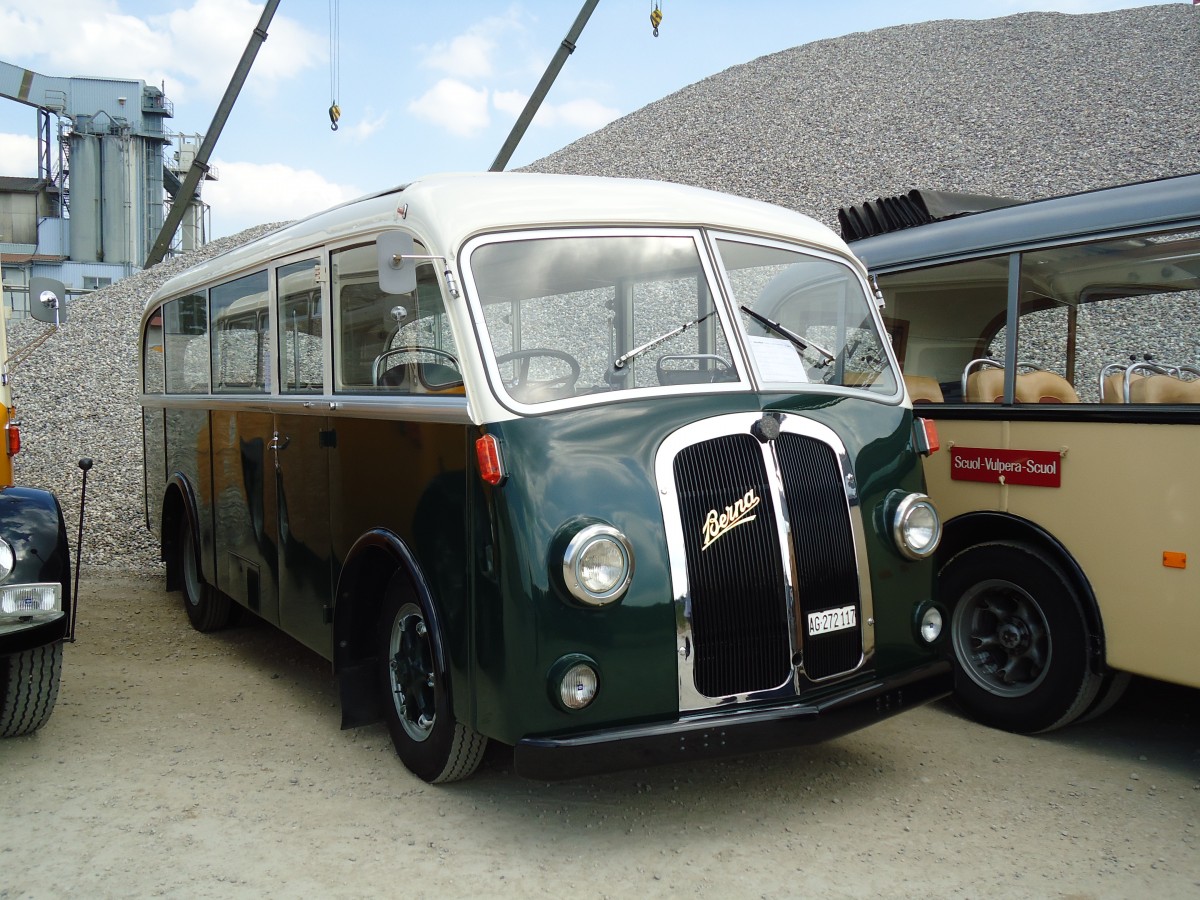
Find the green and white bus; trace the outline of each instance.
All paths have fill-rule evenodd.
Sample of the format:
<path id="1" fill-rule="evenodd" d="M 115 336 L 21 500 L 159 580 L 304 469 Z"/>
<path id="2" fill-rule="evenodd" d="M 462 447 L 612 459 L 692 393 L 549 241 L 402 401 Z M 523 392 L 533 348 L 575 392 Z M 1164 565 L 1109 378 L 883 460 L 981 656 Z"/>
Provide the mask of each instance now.
<path id="1" fill-rule="evenodd" d="M 431 177 L 330 210 L 224 254 L 167 281 L 147 303 L 141 328 L 147 524 L 161 539 L 169 588 L 179 588 L 195 628 L 220 629 L 238 606 L 264 618 L 331 661 L 340 689 L 343 728 L 385 720 L 403 763 L 435 783 L 472 774 L 489 739 L 512 746 L 517 772 L 544 779 L 807 743 L 838 735 L 949 693 L 950 683 L 932 562 L 941 523 L 925 492 L 920 454 L 930 451 L 929 429 L 914 419 L 863 268 L 831 231 L 804 216 L 759 202 L 664 183 L 507 173 Z"/>

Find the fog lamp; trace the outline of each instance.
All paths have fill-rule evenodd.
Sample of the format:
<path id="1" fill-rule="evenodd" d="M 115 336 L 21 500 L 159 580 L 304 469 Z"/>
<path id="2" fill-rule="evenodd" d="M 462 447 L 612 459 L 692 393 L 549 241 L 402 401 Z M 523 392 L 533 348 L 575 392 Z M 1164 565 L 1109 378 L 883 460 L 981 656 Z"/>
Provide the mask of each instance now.
<path id="1" fill-rule="evenodd" d="M 598 674 L 588 663 L 578 662 L 569 666 L 560 679 L 558 692 L 559 700 L 566 709 L 579 710 L 588 706 L 594 699 L 598 690 Z"/>
<path id="2" fill-rule="evenodd" d="M 7 578 L 11 573 L 15 565 L 15 554 L 10 544 L 2 538 L 0 538 L 0 580 Z"/>
<path id="3" fill-rule="evenodd" d="M 31 619 L 35 620 L 53 618 L 61 611 L 61 587 L 58 583 L 14 585 L 0 588 L 0 615 L 8 619 Z"/>
<path id="4" fill-rule="evenodd" d="M 944 619 L 941 612 L 937 607 L 929 606 L 922 612 L 919 624 L 919 631 L 922 639 L 931 644 L 937 641 L 942 632 Z"/>

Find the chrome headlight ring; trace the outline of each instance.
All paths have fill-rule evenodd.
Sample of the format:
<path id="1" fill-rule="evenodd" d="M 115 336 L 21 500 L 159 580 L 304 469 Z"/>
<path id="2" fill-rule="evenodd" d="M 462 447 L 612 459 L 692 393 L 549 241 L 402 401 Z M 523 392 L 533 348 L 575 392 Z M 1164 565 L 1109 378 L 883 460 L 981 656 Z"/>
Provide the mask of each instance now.
<path id="1" fill-rule="evenodd" d="M 584 527 L 574 534 L 564 551 L 562 568 L 564 583 L 571 596 L 587 606 L 603 606 L 619 600 L 626 592 L 634 571 L 634 555 L 631 545 L 623 533 L 610 525 L 593 524 Z"/>
<path id="2" fill-rule="evenodd" d="M 921 560 L 929 557 L 935 552 L 940 541 L 942 528 L 939 514 L 933 502 L 927 495 L 914 493 L 906 496 L 899 502 L 893 515 L 893 539 L 899 551 L 907 558 L 914 560 Z"/>

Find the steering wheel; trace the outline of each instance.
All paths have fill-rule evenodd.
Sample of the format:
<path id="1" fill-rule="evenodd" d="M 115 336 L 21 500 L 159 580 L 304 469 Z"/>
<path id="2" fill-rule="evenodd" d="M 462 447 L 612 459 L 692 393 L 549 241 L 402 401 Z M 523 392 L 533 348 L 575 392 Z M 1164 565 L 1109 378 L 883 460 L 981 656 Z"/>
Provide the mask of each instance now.
<path id="1" fill-rule="evenodd" d="M 457 358 L 451 353 L 437 348 L 418 345 L 391 348 L 378 355 L 372 363 L 372 383 L 378 386 L 381 382 L 380 378 L 386 376 L 391 367 L 385 369 L 384 364 L 389 358 L 403 354 L 418 354 L 422 353 L 446 359 L 451 367 L 458 371 L 459 365 Z"/>
<path id="2" fill-rule="evenodd" d="M 513 380 L 504 382 L 509 389 L 516 389 L 534 387 L 544 389 L 560 389 L 564 391 L 572 391 L 581 373 L 580 363 L 572 356 L 562 351 L 546 348 L 532 348 L 525 350 L 519 350 L 501 355 L 496 358 L 498 366 L 510 361 L 516 361 Z M 529 371 L 532 360 L 540 357 L 546 357 L 556 359 L 566 363 L 570 370 L 568 373 L 556 378 L 529 380 Z"/>

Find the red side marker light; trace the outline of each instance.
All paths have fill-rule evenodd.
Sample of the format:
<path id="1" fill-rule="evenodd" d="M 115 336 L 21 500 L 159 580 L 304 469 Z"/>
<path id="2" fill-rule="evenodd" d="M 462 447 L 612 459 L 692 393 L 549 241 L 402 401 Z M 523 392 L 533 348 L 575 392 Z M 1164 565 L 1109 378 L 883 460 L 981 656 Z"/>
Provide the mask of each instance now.
<path id="1" fill-rule="evenodd" d="M 14 456 L 21 450 L 20 426 L 20 422 L 10 422 L 5 427 L 5 437 L 6 449 L 9 456 Z"/>
<path id="2" fill-rule="evenodd" d="M 502 483 L 506 476 L 501 457 L 498 439 L 494 435 L 488 434 L 477 439 L 476 444 L 477 459 L 482 480 L 494 486 Z"/>

